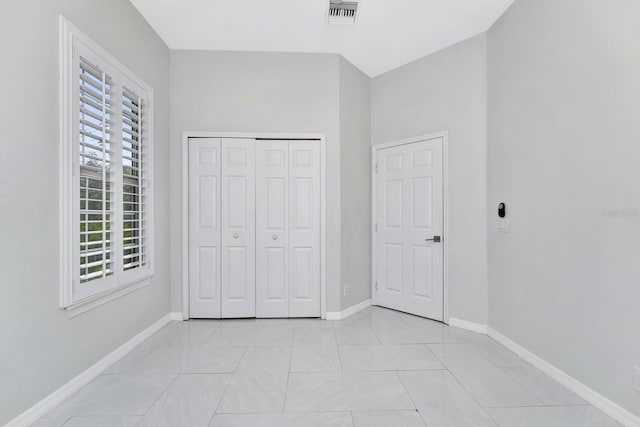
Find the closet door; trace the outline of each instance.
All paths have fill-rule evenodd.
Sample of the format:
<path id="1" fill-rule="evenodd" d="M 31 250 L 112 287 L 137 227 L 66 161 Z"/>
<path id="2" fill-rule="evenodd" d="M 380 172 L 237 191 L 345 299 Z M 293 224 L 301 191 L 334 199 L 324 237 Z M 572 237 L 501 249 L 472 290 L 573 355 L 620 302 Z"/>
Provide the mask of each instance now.
<path id="1" fill-rule="evenodd" d="M 222 140 L 222 207 L 221 211 L 222 229 L 221 284 L 222 318 L 255 317 L 255 139 L 226 139 Z"/>
<path id="2" fill-rule="evenodd" d="M 290 286 L 289 297 L 289 317 L 320 317 L 320 211 L 321 207 L 320 186 L 320 150 L 319 141 L 290 141 L 289 146 L 289 279 Z"/>
<path id="3" fill-rule="evenodd" d="M 220 318 L 219 256 L 220 252 L 220 138 L 194 138 L 189 140 L 189 286 L 189 318 Z"/>
<path id="4" fill-rule="evenodd" d="M 289 317 L 288 236 L 288 210 L 289 188 L 288 183 L 289 145 L 288 141 L 258 141 L 256 147 L 256 266 L 256 316 L 261 318 L 270 317 Z"/>

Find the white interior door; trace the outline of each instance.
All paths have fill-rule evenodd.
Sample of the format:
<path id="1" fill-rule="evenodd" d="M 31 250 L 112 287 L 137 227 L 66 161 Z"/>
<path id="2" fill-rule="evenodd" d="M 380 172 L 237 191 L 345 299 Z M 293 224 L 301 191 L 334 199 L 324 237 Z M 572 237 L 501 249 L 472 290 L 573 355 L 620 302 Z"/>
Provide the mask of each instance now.
<path id="1" fill-rule="evenodd" d="M 224 138 L 222 142 L 222 198 L 221 221 L 222 225 L 221 244 L 222 249 L 221 264 L 221 313 L 223 318 L 255 317 L 255 140 Z"/>
<path id="2" fill-rule="evenodd" d="M 261 318 L 270 317 L 289 317 L 289 241 L 288 237 L 289 231 L 289 141 L 259 141 L 256 146 L 256 316 Z"/>
<path id="3" fill-rule="evenodd" d="M 443 239 L 443 138 L 429 140 L 377 150 L 375 182 L 376 209 L 376 293 L 375 298 L 378 305 L 442 321 L 443 317 L 443 246 L 439 238 Z"/>
<path id="4" fill-rule="evenodd" d="M 220 318 L 220 308 L 219 263 L 220 243 L 220 138 L 195 138 L 189 140 L 189 246 L 189 316 L 193 318 Z"/>
<path id="5" fill-rule="evenodd" d="M 289 281 L 290 285 L 289 300 L 289 317 L 320 317 L 320 266 L 321 262 L 320 251 L 321 200 L 320 189 L 320 166 L 321 162 L 319 141 L 289 141 Z"/>

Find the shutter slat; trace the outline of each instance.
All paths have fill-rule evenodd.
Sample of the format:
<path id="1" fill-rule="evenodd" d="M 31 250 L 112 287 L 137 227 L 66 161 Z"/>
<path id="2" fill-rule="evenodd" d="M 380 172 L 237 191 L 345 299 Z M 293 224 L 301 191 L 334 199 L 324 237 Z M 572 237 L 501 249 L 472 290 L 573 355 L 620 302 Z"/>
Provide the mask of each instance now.
<path id="1" fill-rule="evenodd" d="M 101 116 L 93 112 L 88 109 L 81 106 L 80 108 L 80 112 L 85 115 L 89 116 L 97 120 L 103 120 Z M 106 123 L 112 126 L 113 126 L 113 121 L 111 120 L 106 120 Z"/>

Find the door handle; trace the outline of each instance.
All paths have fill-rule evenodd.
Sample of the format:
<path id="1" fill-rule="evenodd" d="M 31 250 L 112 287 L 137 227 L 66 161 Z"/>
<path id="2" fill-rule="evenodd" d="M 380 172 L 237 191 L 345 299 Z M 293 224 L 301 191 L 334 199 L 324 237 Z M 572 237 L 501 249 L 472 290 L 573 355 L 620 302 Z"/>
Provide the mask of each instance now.
<path id="1" fill-rule="evenodd" d="M 277 240 L 278 238 L 278 237 L 275 233 L 272 237 L 273 240 Z"/>
<path id="2" fill-rule="evenodd" d="M 232 236 L 237 239 L 239 236 L 239 235 L 240 234 L 236 233 Z"/>
<path id="3" fill-rule="evenodd" d="M 429 239 L 425 239 L 425 241 L 432 241 L 436 243 L 442 242 L 441 241 L 441 236 L 434 236 L 433 238 Z"/>

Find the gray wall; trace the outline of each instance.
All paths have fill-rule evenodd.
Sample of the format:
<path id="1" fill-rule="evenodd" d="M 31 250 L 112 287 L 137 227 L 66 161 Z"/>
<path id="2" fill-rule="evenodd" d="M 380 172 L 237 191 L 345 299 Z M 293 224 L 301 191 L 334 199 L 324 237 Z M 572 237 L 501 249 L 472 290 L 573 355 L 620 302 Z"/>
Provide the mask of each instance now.
<path id="1" fill-rule="evenodd" d="M 202 51 L 171 51 L 171 218 L 173 309 L 181 311 L 182 306 L 181 187 L 181 140 L 183 131 L 276 132 L 309 132 L 326 134 L 327 177 L 327 311 L 340 311 L 340 145 L 338 56 L 331 54 L 300 54 Z"/>
<path id="2" fill-rule="evenodd" d="M 370 78 L 364 74 L 341 56 L 339 63 L 340 105 L 340 145 L 341 181 L 341 281 L 343 288 L 341 308 L 343 310 L 371 298 L 371 180 L 370 139 Z M 344 295 L 344 285 L 349 287 L 348 295 Z"/>
<path id="3" fill-rule="evenodd" d="M 372 143 L 377 144 L 444 130 L 449 130 L 450 222 L 450 236 L 445 236 L 451 243 L 450 272 L 450 315 L 464 320 L 486 324 L 488 317 L 487 299 L 488 285 L 486 237 L 486 137 L 487 110 L 486 37 L 481 35 L 456 45 L 382 75 L 373 79 L 371 85 L 371 115 Z"/>
<path id="4" fill-rule="evenodd" d="M 169 51 L 127 0 L 96 1 L 76 0 L 24 0 L 4 3 L 0 17 L 2 62 L 0 84 L 3 101 L 0 107 L 0 273 L 0 425 L 18 415 L 169 312 L 170 306 L 168 235 L 168 177 L 161 172 L 168 168 L 168 147 Z M 149 286 L 71 319 L 59 308 L 58 163 L 58 16 L 60 12 L 154 88 L 155 102 L 155 196 L 156 276 Z"/>
<path id="5" fill-rule="evenodd" d="M 489 32 L 489 216 L 490 326 L 615 402 L 640 416 L 640 394 L 633 389 L 633 366 L 640 366 L 640 216 L 640 164 L 640 3 L 636 0 L 518 0 Z M 508 234 L 497 234 L 495 209 L 499 201 L 506 201 L 512 231 Z"/>

